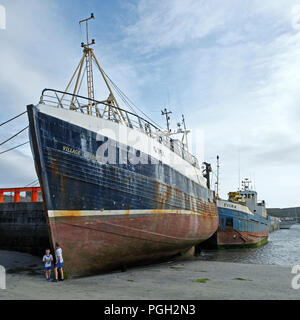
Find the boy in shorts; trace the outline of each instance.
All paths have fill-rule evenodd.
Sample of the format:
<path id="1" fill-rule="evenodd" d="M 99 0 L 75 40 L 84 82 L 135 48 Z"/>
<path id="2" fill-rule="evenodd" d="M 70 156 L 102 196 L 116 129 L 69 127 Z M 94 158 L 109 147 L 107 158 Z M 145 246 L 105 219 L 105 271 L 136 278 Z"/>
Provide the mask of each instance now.
<path id="1" fill-rule="evenodd" d="M 54 267 L 55 279 L 52 281 L 57 282 L 58 280 L 58 268 L 60 272 L 60 277 L 59 281 L 64 281 L 63 266 L 63 261 L 62 250 L 59 244 L 57 242 L 56 245 L 56 249 L 55 253 L 56 259 L 56 263 Z"/>
<path id="2" fill-rule="evenodd" d="M 50 253 L 50 249 L 46 249 L 45 254 L 43 257 L 43 261 L 45 265 L 45 276 L 47 281 L 50 281 L 51 277 L 51 265 L 53 260 L 53 256 Z"/>

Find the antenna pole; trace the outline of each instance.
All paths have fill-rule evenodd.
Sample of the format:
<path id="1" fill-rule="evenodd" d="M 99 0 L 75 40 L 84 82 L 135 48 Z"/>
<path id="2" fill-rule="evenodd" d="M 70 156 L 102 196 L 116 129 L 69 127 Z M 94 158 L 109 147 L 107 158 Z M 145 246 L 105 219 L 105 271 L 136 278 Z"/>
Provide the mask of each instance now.
<path id="1" fill-rule="evenodd" d="M 218 200 L 219 196 L 219 157 L 217 154 L 217 177 L 216 188 L 217 186 L 216 191 L 216 196 Z"/>
<path id="2" fill-rule="evenodd" d="M 241 188 L 241 184 L 240 186 L 241 181 L 240 174 L 240 149 L 238 149 L 238 189 L 240 192 Z"/>
<path id="3" fill-rule="evenodd" d="M 162 115 L 165 115 L 166 116 L 167 128 L 168 132 L 170 132 L 169 123 L 170 118 L 169 115 L 170 114 L 173 112 L 169 111 L 165 108 L 165 109 L 161 111 Z"/>
<path id="4" fill-rule="evenodd" d="M 187 136 L 188 132 L 186 128 L 186 124 L 184 115 L 182 113 L 182 121 L 184 128 L 184 134 L 186 142 L 186 148 L 188 152 L 188 143 Z"/>
<path id="5" fill-rule="evenodd" d="M 95 44 L 94 38 L 90 44 L 89 39 L 89 33 L 88 24 L 89 20 L 95 19 L 94 18 L 94 14 L 92 13 L 90 17 L 86 19 L 80 21 L 79 24 L 86 22 L 86 44 L 82 43 L 81 47 L 85 49 L 83 50 L 85 58 L 86 64 L 87 82 L 88 94 L 88 98 L 90 99 L 88 103 L 88 113 L 91 114 L 92 110 L 92 104 L 93 104 L 92 100 L 94 100 L 94 85 L 93 78 L 92 61 L 92 57 L 93 53 L 91 48 L 89 46 Z"/>
<path id="6" fill-rule="evenodd" d="M 88 25 L 88 21 L 92 19 L 94 19 L 94 15 L 95 14 L 91 13 L 91 17 L 90 17 L 86 19 L 81 20 L 79 23 L 80 24 L 84 22 L 86 22 L 86 35 L 87 43 L 86 45 L 88 49 L 90 44 L 89 43 Z"/>

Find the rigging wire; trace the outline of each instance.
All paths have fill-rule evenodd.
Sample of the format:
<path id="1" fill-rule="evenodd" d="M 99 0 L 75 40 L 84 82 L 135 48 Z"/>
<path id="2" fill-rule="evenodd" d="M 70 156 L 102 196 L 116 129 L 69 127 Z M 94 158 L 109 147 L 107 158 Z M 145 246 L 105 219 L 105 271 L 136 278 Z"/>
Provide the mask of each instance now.
<path id="1" fill-rule="evenodd" d="M 116 87 L 114 83 L 111 83 L 111 84 L 114 88 L 121 99 L 125 104 L 128 107 L 136 114 L 136 111 L 130 104 L 122 94 L 123 93 L 119 91 L 118 87 Z"/>
<path id="2" fill-rule="evenodd" d="M 5 153 L 16 149 L 20 147 L 29 143 L 29 141 L 26 142 L 14 147 L 4 151 L 0 152 L 0 155 Z"/>
<path id="3" fill-rule="evenodd" d="M 105 72 L 102 68 L 102 70 L 103 72 L 109 81 L 113 86 L 123 101 L 124 101 L 123 99 L 127 100 L 126 105 L 127 105 L 133 110 L 136 112 L 136 110 L 134 110 L 132 106 L 133 106 L 147 118 L 152 122 L 159 128 L 162 129 L 162 127 L 151 119 L 148 115 L 143 112 L 127 95 L 123 92 L 122 91 L 113 81 Z"/>
<path id="4" fill-rule="evenodd" d="M 147 118 L 152 122 L 156 124 L 157 127 L 161 128 L 161 126 L 153 121 L 150 117 L 146 114 L 137 106 L 133 103 L 127 95 L 123 92 L 122 91 L 109 77 L 105 74 L 108 78 L 111 83 L 121 98 L 122 96 L 124 101 L 125 99 L 126 101 L 126 105 L 130 107 L 136 114 L 136 110 L 131 106 L 133 106 L 139 111 Z"/>
<path id="5" fill-rule="evenodd" d="M 0 124 L 0 127 L 6 124 L 19 117 L 28 112 L 26 111 L 25 111 L 20 114 L 4 122 Z"/>
<path id="6" fill-rule="evenodd" d="M 102 72 L 100 71 L 102 70 L 108 81 L 109 79 L 110 83 L 114 88 L 120 96 L 123 102 L 135 113 L 137 112 L 129 105 L 128 104 L 124 99 L 118 92 L 118 88 L 115 88 L 115 85 L 111 80 L 106 74 L 102 68 L 100 68 L 102 69 L 98 71 Z M 95 63 L 96 63 L 96 61 L 94 57 L 92 58 Z"/>
<path id="7" fill-rule="evenodd" d="M 27 187 L 33 186 L 40 180 L 36 179 L 30 183 L 24 186 Z"/>
<path id="8" fill-rule="evenodd" d="M 4 141 L 1 143 L 0 144 L 1 147 L 3 145 L 17 136 L 30 127 L 28 126 L 26 127 L 14 135 L 8 139 Z"/>

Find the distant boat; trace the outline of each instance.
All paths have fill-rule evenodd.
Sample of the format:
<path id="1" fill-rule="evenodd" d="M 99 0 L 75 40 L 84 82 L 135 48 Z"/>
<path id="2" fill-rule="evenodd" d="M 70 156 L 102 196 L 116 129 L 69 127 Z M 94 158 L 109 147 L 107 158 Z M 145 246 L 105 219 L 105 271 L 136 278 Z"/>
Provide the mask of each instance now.
<path id="1" fill-rule="evenodd" d="M 297 220 L 293 218 L 288 217 L 286 218 L 280 218 L 281 222 L 280 220 L 280 229 L 290 229 L 292 225 L 297 224 Z"/>
<path id="2" fill-rule="evenodd" d="M 87 43 L 82 43 L 83 55 L 66 91 L 44 90 L 39 104 L 27 106 L 29 120 L 31 145 L 37 173 L 42 189 L 52 244 L 59 243 L 63 249 L 65 268 L 70 276 L 82 276 L 137 264 L 146 263 L 169 258 L 194 246 L 209 238 L 217 230 L 218 220 L 215 194 L 208 186 L 197 159 L 188 152 L 187 139 L 174 139 L 170 130 L 161 130 L 151 122 L 133 112 L 121 108 L 114 95 L 119 93 L 123 102 L 128 106 L 129 101 L 104 72 L 95 56 L 91 46 L 95 41 L 89 42 L 87 35 Z M 95 63 L 105 83 L 109 95 L 107 99 L 99 101 L 94 98 L 94 88 L 92 63 Z M 87 98 L 78 94 L 84 74 L 83 69 L 87 75 Z M 75 79 L 74 92 L 67 92 Z M 92 17 L 81 21 L 87 23 Z M 186 134 L 186 130 L 178 132 Z M 165 111 L 167 118 L 169 112 Z"/>

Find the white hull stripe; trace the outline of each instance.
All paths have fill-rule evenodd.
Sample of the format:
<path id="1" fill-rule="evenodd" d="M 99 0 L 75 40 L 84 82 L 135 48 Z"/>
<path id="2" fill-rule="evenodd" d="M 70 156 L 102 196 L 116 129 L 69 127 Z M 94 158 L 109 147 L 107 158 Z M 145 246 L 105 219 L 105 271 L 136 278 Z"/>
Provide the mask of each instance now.
<path id="1" fill-rule="evenodd" d="M 105 216 L 138 215 L 142 215 L 165 214 L 171 214 L 192 215 L 203 215 L 203 214 L 196 212 L 188 210 L 180 210 L 164 209 L 160 209 L 154 210 L 156 209 L 144 210 L 138 209 L 136 210 L 48 210 L 48 215 L 50 218 L 63 217 L 75 217 L 98 216 Z"/>
<path id="2" fill-rule="evenodd" d="M 254 215 L 247 206 L 236 203 L 230 201 L 222 200 L 218 199 L 220 200 L 217 200 L 217 204 L 218 208 L 230 209 L 231 210 L 245 213 L 250 215 Z"/>

